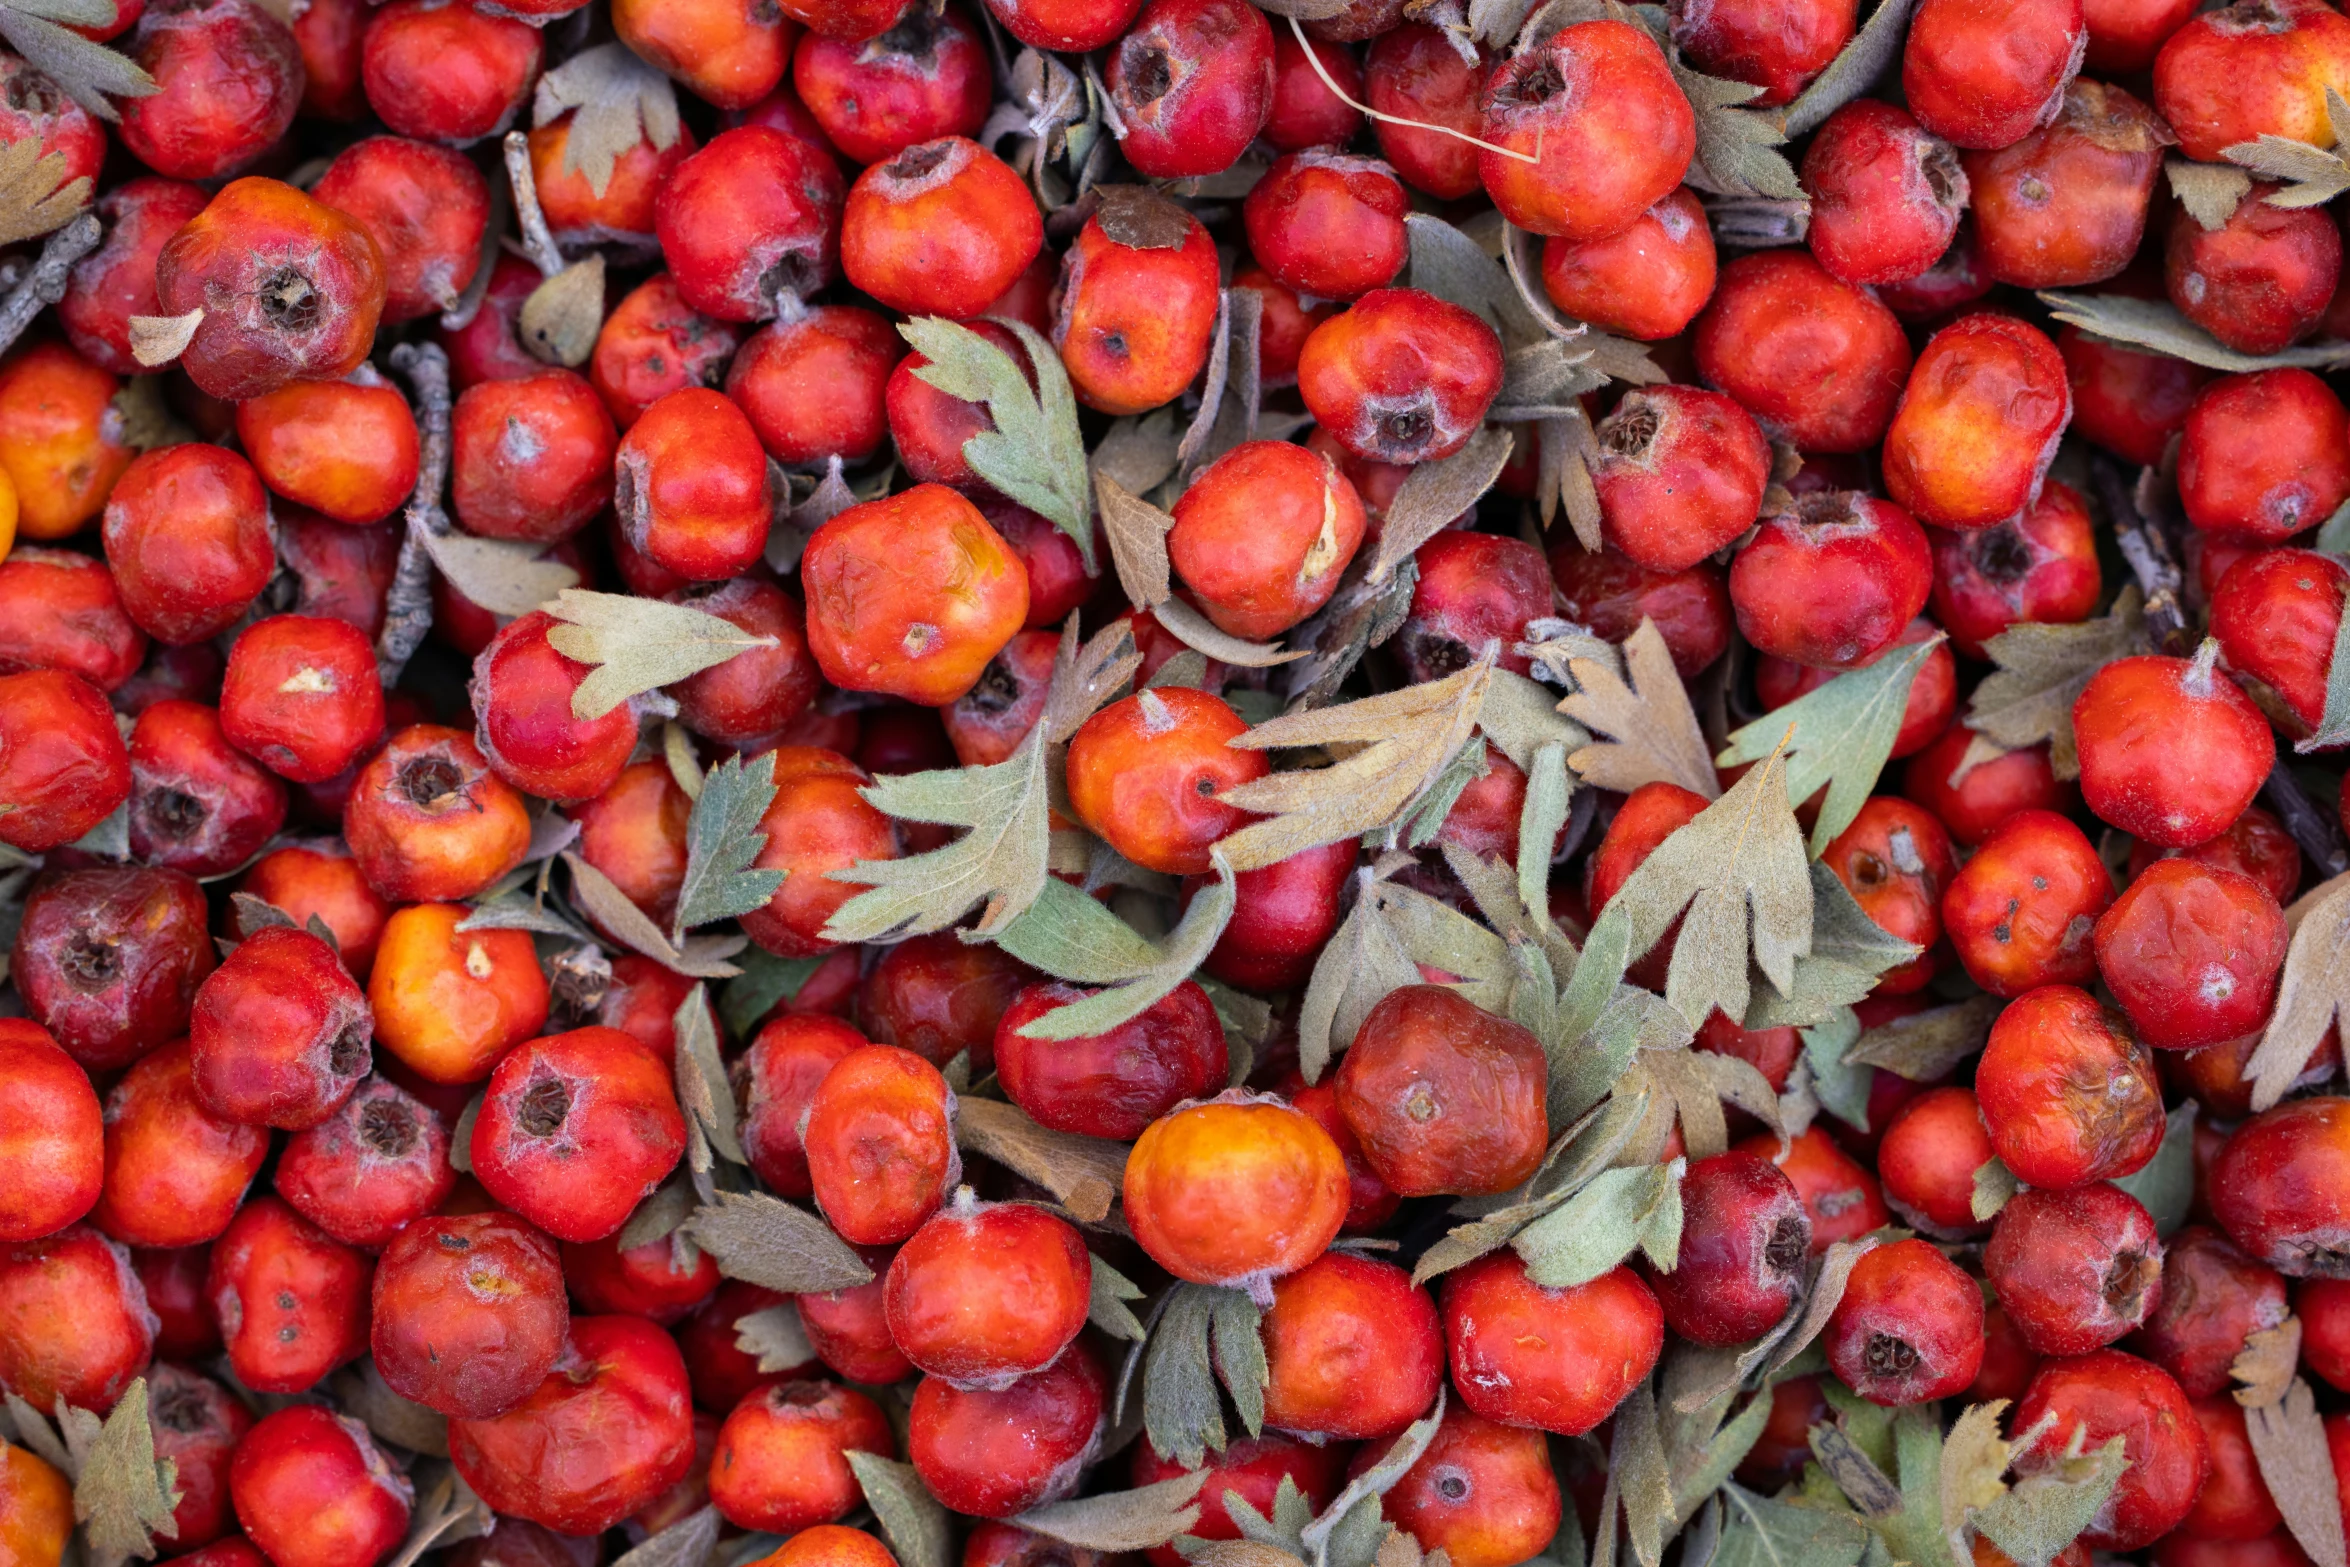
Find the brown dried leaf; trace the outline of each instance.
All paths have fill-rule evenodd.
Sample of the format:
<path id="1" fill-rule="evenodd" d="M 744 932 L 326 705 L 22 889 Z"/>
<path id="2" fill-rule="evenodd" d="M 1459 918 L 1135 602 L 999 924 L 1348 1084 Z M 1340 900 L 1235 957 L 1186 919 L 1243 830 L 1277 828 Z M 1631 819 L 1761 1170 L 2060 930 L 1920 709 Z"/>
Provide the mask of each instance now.
<path id="1" fill-rule="evenodd" d="M 1671 782 L 1713 800 L 1721 793 L 1709 750 L 1663 636 L 1647 618 L 1622 646 L 1629 682 L 1599 660 L 1570 658 L 1568 668 L 1580 688 L 1560 702 L 1560 710 L 1598 734 L 1616 737 L 1586 746 L 1569 756 L 1569 765 L 1584 783 L 1626 794 L 1651 781 Z"/>
<path id="2" fill-rule="evenodd" d="M 1152 607 L 1155 620 L 1179 640 L 1202 655 L 1236 667 L 1253 668 L 1276 667 L 1308 656 L 1303 650 L 1284 650 L 1276 644 L 1247 641 L 1217 628 L 1202 612 L 1183 600 L 1171 597 Z"/>
<path id="3" fill-rule="evenodd" d="M 345 1413 L 361 1421 L 381 1441 L 434 1457 L 448 1457 L 447 1418 L 434 1410 L 405 1398 L 385 1384 L 371 1357 L 364 1357 L 334 1375 L 331 1386 L 338 1404 Z"/>
<path id="4" fill-rule="evenodd" d="M 1099 1223 L 1106 1219 L 1121 1190 L 1129 1145 L 1045 1129 L 1013 1105 L 961 1096 L 957 1101 L 955 1129 L 958 1143 L 969 1153 L 983 1156 L 1046 1189 L 1081 1222 Z"/>
<path id="5" fill-rule="evenodd" d="M 2289 1316 L 2275 1327 L 2248 1334 L 2243 1347 L 2230 1366 L 2230 1376 L 2242 1385 L 2233 1394 L 2237 1402 L 2248 1409 L 2269 1407 L 2283 1400 L 2292 1386 L 2299 1362 L 2302 1328 L 2297 1316 Z"/>
<path id="6" fill-rule="evenodd" d="M 2244 168 L 2227 164 L 2206 164 L 2175 157 L 2166 160 L 2165 170 L 2170 188 L 2184 209 L 2204 231 L 2216 231 L 2225 226 L 2251 188 L 2253 178 Z"/>
<path id="7" fill-rule="evenodd" d="M 91 202 L 91 181 L 86 175 L 64 180 L 66 157 L 61 153 L 42 154 L 39 137 L 28 137 L 0 144 L 0 244 L 10 244 L 47 234 L 67 223 Z"/>
<path id="8" fill-rule="evenodd" d="M 128 338 L 133 355 L 141 365 L 153 369 L 169 364 L 184 354 L 206 313 L 199 308 L 176 316 L 131 315 L 128 319 Z"/>
<path id="9" fill-rule="evenodd" d="M 1121 585 L 1130 601 L 1138 607 L 1157 609 L 1170 595 L 1170 564 L 1165 537 L 1175 521 L 1170 514 L 1140 498 L 1097 465 L 1094 475 L 1094 490 L 1103 528 Z"/>
<path id="10" fill-rule="evenodd" d="M 574 369 L 585 363 L 595 347 L 602 324 L 605 293 L 604 261 L 601 253 L 593 253 L 541 282 L 525 300 L 518 319 L 518 338 L 528 352 L 545 364 Z"/>
<path id="11" fill-rule="evenodd" d="M 1843 1057 L 1845 1064 L 1877 1066 L 1916 1083 L 1938 1079 L 1981 1049 L 2004 1004 L 1998 997 L 1985 994 L 1866 1029 Z"/>
<path id="12" fill-rule="evenodd" d="M 1180 249 L 1197 225 L 1186 211 L 1149 186 L 1105 185 L 1097 187 L 1099 199 L 1094 218 L 1106 235 L 1118 244 L 1138 249 Z"/>
<path id="13" fill-rule="evenodd" d="M 2245 1066 L 2244 1075 L 2252 1086 L 2252 1108 L 2262 1111 L 2278 1103 L 2307 1066 L 2350 997 L 2350 880 L 2328 884 L 2295 905 L 2294 927 L 2274 1007 L 2259 1044 Z"/>
<path id="14" fill-rule="evenodd" d="M 1390 503 L 1366 578 L 1373 583 L 1384 581 L 1398 564 L 1466 511 L 1496 483 L 1512 452 L 1515 438 L 1506 427 L 1487 425 L 1454 455 L 1415 466 Z"/>
<path id="15" fill-rule="evenodd" d="M 2317 1567 L 2346 1567 L 2346 1547 L 2343 1516 L 2327 1436 L 2308 1383 L 2296 1376 L 2281 1402 L 2246 1410 L 2246 1427 L 2260 1473 L 2293 1538 Z"/>

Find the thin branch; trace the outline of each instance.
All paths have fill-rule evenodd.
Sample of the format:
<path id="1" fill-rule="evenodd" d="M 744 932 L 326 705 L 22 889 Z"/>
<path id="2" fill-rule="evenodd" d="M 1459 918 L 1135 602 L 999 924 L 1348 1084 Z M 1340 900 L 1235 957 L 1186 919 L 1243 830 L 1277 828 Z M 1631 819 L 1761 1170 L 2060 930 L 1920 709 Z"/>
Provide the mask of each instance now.
<path id="1" fill-rule="evenodd" d="M 1314 72 L 1333 96 L 1373 120 L 1451 137 L 1505 157 L 1536 165 L 1541 159 L 1539 132 L 1536 152 L 1528 153 L 1495 144 L 1449 127 L 1389 114 L 1351 97 L 1333 78 L 1319 57 L 1295 16 L 1288 16 L 1287 21 Z"/>
<path id="2" fill-rule="evenodd" d="M 2145 596 L 2145 619 L 2158 648 L 2167 653 L 2182 653 L 2187 645 L 2186 615 L 2180 602 L 2181 572 L 2166 537 L 2142 515 L 2118 465 L 2100 456 L 2091 462 L 2092 482 L 2115 530 L 2117 542 Z"/>
<path id="3" fill-rule="evenodd" d="M 2346 845 L 2336 811 L 2322 807 L 2308 796 L 2291 770 L 2292 751 L 2281 743 L 2273 767 L 2261 791 L 2261 798 L 2281 822 L 2322 878 L 2329 879 L 2350 870 L 2350 845 Z"/>
<path id="4" fill-rule="evenodd" d="M 401 344 L 392 350 L 389 363 L 413 385 L 422 439 L 418 480 L 406 506 L 406 527 L 376 652 L 384 687 L 393 687 L 432 625 L 431 583 L 433 567 L 426 543 L 426 535 L 445 535 L 452 526 L 440 502 L 450 463 L 451 398 L 447 357 L 438 344 Z"/>
<path id="5" fill-rule="evenodd" d="M 503 155 L 523 240 L 529 258 L 545 277 L 554 277 L 566 264 L 548 225 L 538 199 L 530 162 L 527 136 L 522 131 L 510 131 L 503 140 Z"/>
<path id="6" fill-rule="evenodd" d="M 100 243 L 103 227 L 94 213 L 85 211 L 47 238 L 36 264 L 16 282 L 0 305 L 0 353 L 12 346 L 43 308 L 58 302 L 65 292 L 72 267 Z"/>

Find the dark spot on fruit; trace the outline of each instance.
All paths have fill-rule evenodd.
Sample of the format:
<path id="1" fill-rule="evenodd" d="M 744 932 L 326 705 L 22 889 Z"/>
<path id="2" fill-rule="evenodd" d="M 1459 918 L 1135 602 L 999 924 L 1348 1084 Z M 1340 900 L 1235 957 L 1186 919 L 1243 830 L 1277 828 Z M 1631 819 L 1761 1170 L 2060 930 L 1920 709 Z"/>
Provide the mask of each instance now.
<path id="1" fill-rule="evenodd" d="M 367 1018 L 361 1017 L 350 1022 L 337 1034 L 329 1046 L 328 1061 L 331 1072 L 338 1077 L 355 1077 L 365 1074 L 370 1064 L 371 1025 Z"/>
<path id="2" fill-rule="evenodd" d="M 1164 45 L 1148 44 L 1134 51 L 1130 56 L 1123 86 L 1125 94 L 1137 106 L 1147 106 L 1165 95 L 1174 85 L 1174 73 L 1172 64 Z"/>
<path id="3" fill-rule="evenodd" d="M 414 1111 L 395 1100 L 377 1099 L 364 1106 L 359 1114 L 359 1135 L 361 1142 L 381 1157 L 392 1159 L 404 1157 L 414 1149 L 419 1139 L 419 1129 Z"/>
<path id="4" fill-rule="evenodd" d="M 935 63 L 937 43 L 941 32 L 937 14 L 926 4 L 908 7 L 905 17 L 867 46 L 867 56 L 884 55 L 909 59 L 926 68 Z"/>
<path id="5" fill-rule="evenodd" d="M 207 1429 L 209 1408 L 200 1388 L 176 1381 L 156 1389 L 151 1404 L 151 1414 L 155 1423 L 167 1429 L 184 1435 Z"/>
<path id="6" fill-rule="evenodd" d="M 1121 359 L 1128 357 L 1131 351 L 1128 343 L 1123 333 L 1114 331 L 1104 335 L 1101 339 L 1101 346 L 1104 352 L 1114 357 Z"/>
<path id="7" fill-rule="evenodd" d="M 1803 1218 L 1790 1214 L 1781 1217 L 1774 1225 L 1764 1251 L 1765 1262 L 1775 1273 L 1792 1274 L 1801 1267 L 1809 1248 L 1809 1226 Z"/>
<path id="8" fill-rule="evenodd" d="M 1470 1478 L 1463 1471 L 1449 1466 L 1439 1471 L 1434 1481 L 1434 1489 L 1439 1497 L 1448 1502 L 1457 1504 L 1469 1499 L 1473 1488 Z"/>
<path id="9" fill-rule="evenodd" d="M 1902 1378 L 1912 1374 L 1922 1357 L 1912 1344 L 1894 1335 L 1880 1332 L 1871 1336 L 1864 1350 L 1864 1362 L 1871 1376 L 1887 1378 Z"/>
<path id="10" fill-rule="evenodd" d="M 927 176 L 939 167 L 950 155 L 952 148 L 950 143 L 939 141 L 919 145 L 906 149 L 889 165 L 886 172 L 893 178 L 904 180 L 915 180 Z"/>
<path id="11" fill-rule="evenodd" d="M 1565 88 L 1565 80 L 1562 72 L 1554 60 L 1545 57 L 1507 86 L 1503 91 L 1506 97 L 1524 105 L 1540 105 L 1559 95 Z"/>
<path id="12" fill-rule="evenodd" d="M 1434 431 L 1434 418 L 1425 407 L 1400 410 L 1387 416 L 1379 424 L 1379 437 L 1383 445 L 1399 451 L 1416 451 L 1428 442 Z"/>
<path id="13" fill-rule="evenodd" d="M 472 1246 L 470 1240 L 463 1235 L 444 1232 L 436 1237 L 438 1244 L 445 1250 L 460 1253 L 468 1252 Z"/>
<path id="14" fill-rule="evenodd" d="M 420 757 L 406 763 L 397 775 L 397 785 L 413 805 L 428 808 L 442 802 L 457 791 L 462 780 L 461 772 L 454 763 L 443 757 Z"/>
<path id="15" fill-rule="evenodd" d="M 276 1298 L 276 1304 L 279 1310 L 292 1311 L 298 1308 L 298 1298 L 291 1291 L 280 1291 Z"/>
<path id="16" fill-rule="evenodd" d="M 58 958 L 59 968 L 69 980 L 86 989 L 100 989 L 112 983 L 121 973 L 121 956 L 115 943 L 86 933 L 76 933 L 65 944 Z"/>
<path id="17" fill-rule="evenodd" d="M 263 278 L 256 291 L 260 311 L 271 324 L 287 332 L 307 332 L 315 327 L 324 311 L 324 299 L 305 274 L 292 267 L 282 267 Z"/>
<path id="18" fill-rule="evenodd" d="M 1020 682 L 1000 655 L 988 664 L 977 683 L 964 700 L 970 708 L 987 717 L 1000 716 L 1016 703 L 1020 695 Z"/>
<path id="19" fill-rule="evenodd" d="M 1973 559 L 1976 570 L 1988 581 L 2003 585 L 2011 585 L 2023 581 L 2033 566 L 2033 553 L 2020 532 L 2009 522 L 1973 535 Z"/>
<path id="20" fill-rule="evenodd" d="M 760 275 L 758 286 L 762 301 L 772 301 L 785 291 L 803 297 L 820 289 L 825 280 L 816 259 L 793 251 L 781 256 Z M 899 160 L 901 164 L 914 153 L 910 152 Z"/>
<path id="21" fill-rule="evenodd" d="M 1661 412 L 1651 401 L 1636 394 L 1626 398 L 1600 432 L 1603 443 L 1609 451 L 1622 456 L 1637 458 L 1644 456 L 1653 444 L 1662 424 Z"/>
<path id="22" fill-rule="evenodd" d="M 567 1087 L 559 1078 L 547 1077 L 533 1084 L 523 1095 L 515 1122 L 525 1134 L 538 1137 L 552 1136 L 564 1124 L 570 1105 L 570 1095 Z"/>
<path id="23" fill-rule="evenodd" d="M 154 835 L 167 840 L 183 841 L 194 836 L 204 826 L 209 814 L 209 807 L 198 797 L 168 787 L 158 787 L 147 794 L 143 808 L 146 819 Z"/>
<path id="24" fill-rule="evenodd" d="M 1937 205 L 1945 209 L 1955 209 L 1963 203 L 1960 188 L 1963 178 L 1955 149 L 1938 139 L 1931 142 L 1922 160 L 1921 171 Z"/>
<path id="25" fill-rule="evenodd" d="M 1874 854 L 1864 850 L 1854 853 L 1848 863 L 1854 880 L 1862 889 L 1873 889 L 1881 886 L 1891 879 L 1891 871 L 1884 861 Z"/>

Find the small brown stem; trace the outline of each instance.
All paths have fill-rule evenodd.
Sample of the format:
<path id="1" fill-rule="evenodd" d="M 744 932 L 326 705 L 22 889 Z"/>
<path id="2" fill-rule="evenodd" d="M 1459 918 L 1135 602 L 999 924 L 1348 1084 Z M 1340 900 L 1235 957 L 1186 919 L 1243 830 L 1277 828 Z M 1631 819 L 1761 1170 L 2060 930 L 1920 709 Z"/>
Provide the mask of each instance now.
<path id="1" fill-rule="evenodd" d="M 451 402 L 447 357 L 438 344 L 400 344 L 390 352 L 390 365 L 409 379 L 414 391 L 422 437 L 418 481 L 406 507 L 406 529 L 387 601 L 384 627 L 378 638 L 378 668 L 385 688 L 393 687 L 432 625 L 431 579 L 433 570 L 425 537 L 449 533 L 452 527 L 440 501 L 449 470 Z"/>
<path id="2" fill-rule="evenodd" d="M 55 304 L 63 297 L 71 268 L 99 244 L 104 230 L 95 214 L 86 211 L 48 237 L 38 259 L 29 272 L 17 279 L 0 305 L 0 353 L 11 347 L 44 307 Z"/>
<path id="3" fill-rule="evenodd" d="M 2146 620 L 2158 650 L 2174 655 L 2183 651 L 2187 636 L 2186 616 L 2179 597 L 2182 584 L 2181 572 L 2165 535 L 2142 515 L 2118 465 L 2102 457 L 2092 459 L 2092 477 L 2099 498 L 2114 526 L 2117 542 L 2144 594 Z"/>
<path id="4" fill-rule="evenodd" d="M 528 139 L 522 131 L 511 131 L 504 138 L 503 153 L 524 246 L 529 258 L 544 276 L 551 277 L 564 269 L 565 261 L 548 225 L 538 199 L 529 158 Z"/>

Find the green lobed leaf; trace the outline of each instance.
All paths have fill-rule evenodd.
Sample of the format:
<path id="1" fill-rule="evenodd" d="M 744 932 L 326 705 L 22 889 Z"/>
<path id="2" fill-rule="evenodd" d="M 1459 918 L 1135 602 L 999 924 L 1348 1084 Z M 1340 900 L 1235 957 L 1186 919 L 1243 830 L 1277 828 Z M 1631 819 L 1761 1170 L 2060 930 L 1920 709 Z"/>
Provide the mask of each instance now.
<path id="1" fill-rule="evenodd" d="M 1681 1231 L 1680 1161 L 1670 1164 L 1633 1165 L 1599 1172 L 1562 1206 L 1527 1225 L 1509 1243 L 1527 1265 L 1529 1279 L 1546 1289 L 1576 1288 L 1606 1274 L 1636 1249 L 1646 1250 L 1652 1262 L 1669 1272 Z"/>
<path id="2" fill-rule="evenodd" d="M 1144 1432 L 1153 1449 L 1187 1468 L 1199 1468 L 1209 1450 L 1221 1450 L 1228 1442 L 1212 1355 L 1211 1338 L 1216 1296 L 1223 1292 L 1212 1286 L 1177 1283 L 1152 1326 L 1142 1362 Z"/>
<path id="3" fill-rule="evenodd" d="M 92 1553 L 102 1560 L 153 1555 L 152 1536 L 174 1537 L 174 1512 L 180 1500 L 175 1463 L 158 1455 L 150 1419 L 148 1383 L 143 1376 L 132 1379 L 88 1445 L 76 1453 L 78 1464 L 73 1487 L 74 1509 Z"/>
<path id="4" fill-rule="evenodd" d="M 759 824 L 776 795 L 773 751 L 745 763 L 740 755 L 728 758 L 703 777 L 700 797 L 694 802 L 687 830 L 687 862 L 679 890 L 672 940 L 681 944 L 690 928 L 748 914 L 765 906 L 787 878 L 784 870 L 750 868 L 769 840 Z"/>
<path id="5" fill-rule="evenodd" d="M 1091 1254 L 1091 1292 L 1089 1306 L 1089 1321 L 1096 1327 L 1113 1337 L 1136 1343 L 1144 1341 L 1146 1331 L 1127 1303 L 1145 1298 L 1145 1292 L 1095 1254 Z"/>
<path id="6" fill-rule="evenodd" d="M 1892 753 L 1916 675 L 1947 638 L 1938 632 L 1923 642 L 1897 644 L 1867 665 L 1844 673 L 1792 702 L 1733 732 L 1715 763 L 1724 767 L 1763 761 L 1785 739 L 1787 789 L 1792 803 L 1800 804 L 1824 787 L 1827 793 L 1810 837 L 1810 852 L 1815 858 L 1856 819 Z"/>
<path id="7" fill-rule="evenodd" d="M 2024 1477 L 1995 1502 L 1973 1515 L 1976 1529 L 2024 1567 L 2048 1567 L 2057 1554 L 2076 1539 L 2095 1521 L 2128 1464 L 2123 1437 L 2117 1435 L 2094 1452 L 2062 1461 L 2049 1470 Z"/>
<path id="8" fill-rule="evenodd" d="M 1031 1038 L 1063 1040 L 1099 1035 L 1143 1013 L 1187 979 L 1215 945 L 1232 913 L 1235 895 L 1234 875 L 1219 851 L 1211 851 L 1218 879 L 1195 896 L 1179 922 L 1162 943 L 1147 943 L 1149 962 L 1116 976 L 1110 987 L 1050 1011 L 1022 1026 L 1020 1033 Z M 1052 964 L 1039 958 L 1060 959 L 1061 953 L 1016 940 L 1008 927 L 1000 944 L 1033 965 L 1056 973 Z M 1076 899 L 1100 909 L 1093 899 L 1071 889 Z M 1105 909 L 1103 917 L 1133 933 Z M 1065 883 L 1047 880 L 1049 886 L 1067 887 Z"/>
<path id="9" fill-rule="evenodd" d="M 1087 462 L 1074 397 L 1059 354 L 1031 326 L 1013 319 L 997 322 L 1018 337 L 1026 356 L 1028 374 L 1009 354 L 966 326 L 933 316 L 901 323 L 900 333 L 929 363 L 914 371 L 917 378 L 949 395 L 986 405 L 995 427 L 968 438 L 962 451 L 973 472 L 1007 497 L 1051 520 L 1078 546 L 1089 573 L 1098 571 Z"/>
<path id="10" fill-rule="evenodd" d="M 998 936 L 1042 895 L 1047 878 L 1050 826 L 1049 745 L 1040 724 L 1003 763 L 881 777 L 859 792 L 876 808 L 897 819 L 969 828 L 938 850 L 889 860 L 862 860 L 829 876 L 868 888 L 836 909 L 825 929 L 826 938 L 843 943 L 936 932 L 954 924 L 975 905 L 985 905 L 976 933 Z"/>
<path id="11" fill-rule="evenodd" d="M 1727 1510 L 1721 1538 L 1713 1559 L 1713 1567 L 1858 1567 L 1872 1536 L 1853 1514 L 1814 1506 L 1801 1506 L 1757 1496 L 1732 1482 L 1721 1489 Z"/>
<path id="12" fill-rule="evenodd" d="M 751 649 L 777 646 L 775 636 L 749 633 L 722 618 L 691 607 L 646 598 L 565 588 L 545 608 L 561 623 L 548 629 L 548 641 L 559 654 L 594 667 L 573 692 L 571 714 L 584 722 L 600 718 L 634 697 L 676 682 Z"/>
<path id="13" fill-rule="evenodd" d="M 952 1567 L 957 1557 L 950 1514 L 931 1494 L 914 1467 L 872 1452 L 850 1449 L 843 1452 L 900 1567 Z"/>

